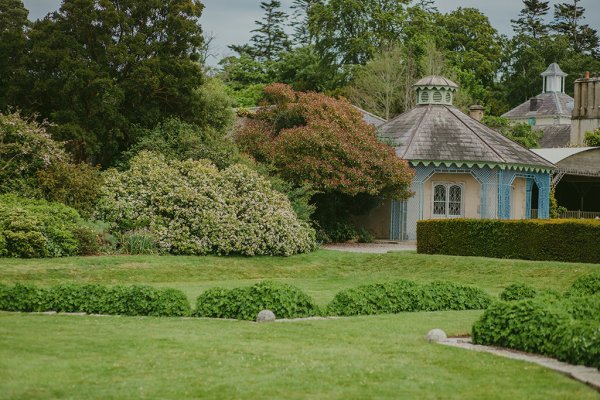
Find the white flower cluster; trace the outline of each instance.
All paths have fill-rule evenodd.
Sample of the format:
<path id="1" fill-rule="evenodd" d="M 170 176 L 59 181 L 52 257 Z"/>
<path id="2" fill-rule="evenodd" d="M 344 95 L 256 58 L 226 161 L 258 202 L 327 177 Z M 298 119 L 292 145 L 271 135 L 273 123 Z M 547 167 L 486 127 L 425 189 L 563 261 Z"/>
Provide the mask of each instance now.
<path id="1" fill-rule="evenodd" d="M 289 255 L 311 251 L 316 247 L 314 230 L 306 224 L 298 220 L 286 196 L 272 189 L 270 183 L 246 166 L 236 165 L 220 171 L 208 161 L 166 161 L 162 155 L 143 151 L 131 161 L 129 170 L 124 172 L 108 170 L 97 216 L 112 224 L 113 229 L 123 231 L 140 228 L 147 228 L 155 238 L 161 251 L 176 254 L 196 255 L 215 254 L 269 255 Z"/>

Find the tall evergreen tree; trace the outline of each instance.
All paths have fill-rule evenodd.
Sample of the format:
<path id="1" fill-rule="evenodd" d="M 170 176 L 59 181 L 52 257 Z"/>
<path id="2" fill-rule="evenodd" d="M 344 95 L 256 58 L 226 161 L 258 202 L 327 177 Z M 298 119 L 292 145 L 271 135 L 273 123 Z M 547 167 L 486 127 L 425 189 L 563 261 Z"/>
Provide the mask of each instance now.
<path id="1" fill-rule="evenodd" d="M 565 35 L 568 38 L 572 48 L 575 52 L 594 55 L 598 54 L 599 40 L 597 31 L 586 24 L 582 24 L 582 21 L 585 17 L 585 9 L 577 4 L 581 1 L 579 0 L 572 0 L 572 3 L 562 3 L 554 5 L 554 21 L 551 27 L 559 34 Z"/>
<path id="2" fill-rule="evenodd" d="M 523 35 L 527 35 L 537 39 L 548 34 L 549 27 L 547 23 L 545 23 L 544 18 L 547 14 L 549 10 L 548 1 L 534 0 L 523 0 L 524 6 L 525 6 L 521 11 L 518 19 L 512 19 L 511 22 L 515 33 Z"/>
<path id="3" fill-rule="evenodd" d="M 28 78 L 22 88 L 15 104 L 28 113 L 36 113 L 56 124 L 51 133 L 59 140 L 65 141 L 78 159 L 109 165 L 119 153 L 128 148 L 135 140 L 133 126 L 151 128 L 167 117 L 178 117 L 188 122 L 197 122 L 199 102 L 194 91 L 204 82 L 197 55 L 203 40 L 201 28 L 198 23 L 203 7 L 199 0 L 127 1 L 83 0 L 63 0 L 60 10 L 35 23 L 28 33 L 30 50 L 27 55 L 26 67 Z"/>
<path id="4" fill-rule="evenodd" d="M 291 8 L 293 11 L 291 24 L 290 24 L 293 29 L 293 40 L 296 45 L 305 46 L 314 44 L 314 38 L 309 29 L 309 22 L 311 7 L 321 0 L 294 0 Z"/>
<path id="5" fill-rule="evenodd" d="M 13 105 L 16 86 L 26 72 L 24 68 L 24 58 L 26 53 L 27 41 L 26 31 L 28 27 L 28 12 L 25 8 L 22 0 L 0 0 L 0 112 L 6 111 L 7 106 Z"/>
<path id="6" fill-rule="evenodd" d="M 290 49 L 291 45 L 287 34 L 284 29 L 285 22 L 288 17 L 287 13 L 281 11 L 281 2 L 277 0 L 271 0 L 268 2 L 264 1 L 259 5 L 264 12 L 263 19 L 254 23 L 259 27 L 251 31 L 256 33 L 250 40 L 256 58 L 260 60 L 274 61 L 278 59 L 280 53 Z"/>

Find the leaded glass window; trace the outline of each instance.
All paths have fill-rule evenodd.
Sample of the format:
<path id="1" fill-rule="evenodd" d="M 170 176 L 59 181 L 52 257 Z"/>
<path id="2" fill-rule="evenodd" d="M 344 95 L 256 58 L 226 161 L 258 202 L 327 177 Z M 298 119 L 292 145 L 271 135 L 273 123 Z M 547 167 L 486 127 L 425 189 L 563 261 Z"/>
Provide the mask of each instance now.
<path id="1" fill-rule="evenodd" d="M 433 215 L 446 215 L 446 185 L 435 185 L 434 192 Z"/>
<path id="2" fill-rule="evenodd" d="M 432 213 L 434 217 L 459 217 L 463 215 L 463 187 L 461 184 L 451 183 L 433 183 L 433 208 Z"/>
<path id="3" fill-rule="evenodd" d="M 448 214 L 451 216 L 460 216 L 461 214 L 462 188 L 457 185 L 453 185 L 449 187 L 449 199 Z"/>

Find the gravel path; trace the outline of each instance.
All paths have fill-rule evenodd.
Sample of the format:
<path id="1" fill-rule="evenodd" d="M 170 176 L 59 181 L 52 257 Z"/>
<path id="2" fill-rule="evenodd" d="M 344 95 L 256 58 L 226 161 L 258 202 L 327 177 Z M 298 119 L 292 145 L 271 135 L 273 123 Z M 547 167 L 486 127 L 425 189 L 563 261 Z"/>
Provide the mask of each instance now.
<path id="1" fill-rule="evenodd" d="M 416 242 L 406 242 L 376 241 L 372 243 L 349 243 L 329 244 L 321 246 L 325 249 L 330 250 L 363 253 L 377 253 L 381 254 L 390 252 L 403 251 L 416 251 Z"/>
<path id="2" fill-rule="evenodd" d="M 599 391 L 600 391 L 600 371 L 595 368 L 569 364 L 552 358 L 526 353 L 514 350 L 499 348 L 490 346 L 476 345 L 472 343 L 470 338 L 449 338 L 438 343 L 450 346 L 462 348 L 481 352 L 485 352 L 508 358 L 531 362 L 564 374 L 581 382 L 585 383 Z"/>

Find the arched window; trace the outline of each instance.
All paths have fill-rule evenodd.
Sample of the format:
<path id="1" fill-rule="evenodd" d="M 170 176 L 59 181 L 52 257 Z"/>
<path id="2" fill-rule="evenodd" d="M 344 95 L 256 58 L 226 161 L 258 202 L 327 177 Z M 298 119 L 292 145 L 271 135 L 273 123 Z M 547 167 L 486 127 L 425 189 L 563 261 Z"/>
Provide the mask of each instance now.
<path id="1" fill-rule="evenodd" d="M 427 103 L 429 100 L 429 95 L 427 91 L 423 91 L 421 94 L 421 102 L 423 103 Z"/>
<path id="2" fill-rule="evenodd" d="M 442 96 L 441 92 L 437 91 L 435 91 L 433 95 L 433 101 L 437 103 L 441 103 L 442 101 Z"/>
<path id="3" fill-rule="evenodd" d="M 433 214 L 436 216 L 446 216 L 446 186 L 442 184 L 439 184 L 434 186 L 433 210 Z"/>
<path id="4" fill-rule="evenodd" d="M 451 216 L 460 216 L 461 214 L 462 192 L 462 188 L 457 185 L 453 185 L 449 187 L 449 199 L 448 214 Z"/>
<path id="5" fill-rule="evenodd" d="M 462 184 L 452 183 L 433 183 L 433 205 L 432 216 L 436 218 L 462 217 L 463 213 L 463 188 Z"/>

